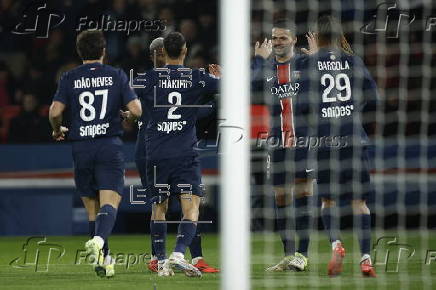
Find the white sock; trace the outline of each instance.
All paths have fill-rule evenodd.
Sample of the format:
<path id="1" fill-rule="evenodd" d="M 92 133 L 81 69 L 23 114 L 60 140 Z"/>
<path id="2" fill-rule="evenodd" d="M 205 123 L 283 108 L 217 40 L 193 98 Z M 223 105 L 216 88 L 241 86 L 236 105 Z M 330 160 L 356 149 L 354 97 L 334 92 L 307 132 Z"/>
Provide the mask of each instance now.
<path id="1" fill-rule="evenodd" d="M 93 240 L 96 242 L 100 249 L 102 249 L 104 244 L 104 239 L 99 236 L 95 236 L 94 235 Z"/>
<path id="2" fill-rule="evenodd" d="M 335 240 L 337 241 L 332 242 L 332 249 L 334 250 L 335 249 L 337 244 L 342 242 L 339 240 Z"/>
<path id="3" fill-rule="evenodd" d="M 158 260 L 157 257 L 158 256 L 151 256 L 150 261 L 153 261 Z"/>
<path id="4" fill-rule="evenodd" d="M 366 260 L 367 260 L 367 258 L 372 266 L 371 258 L 369 254 L 364 254 L 361 259 L 360 262 L 361 263 Z"/>
<path id="5" fill-rule="evenodd" d="M 193 265 L 197 264 L 199 260 L 203 259 L 203 257 L 199 256 L 200 257 L 196 257 L 192 259 L 192 263 Z"/>
<path id="6" fill-rule="evenodd" d="M 184 254 L 183 254 L 179 252 L 173 252 L 171 256 L 181 259 L 184 259 Z"/>

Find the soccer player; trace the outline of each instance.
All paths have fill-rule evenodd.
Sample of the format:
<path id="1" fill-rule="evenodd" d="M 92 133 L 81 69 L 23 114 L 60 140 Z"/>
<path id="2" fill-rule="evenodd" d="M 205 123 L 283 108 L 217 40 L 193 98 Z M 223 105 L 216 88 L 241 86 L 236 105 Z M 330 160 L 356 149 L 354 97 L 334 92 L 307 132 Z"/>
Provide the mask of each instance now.
<path id="1" fill-rule="evenodd" d="M 317 141 L 316 157 L 317 161 L 317 174 L 318 191 L 322 201 L 321 211 L 323 223 L 332 246 L 332 257 L 328 265 L 328 275 L 335 276 L 341 274 L 345 250 L 339 234 L 339 217 L 336 205 L 338 201 L 350 201 L 358 234 L 362 256 L 360 262 L 361 271 L 364 276 L 376 277 L 376 275 L 371 263 L 370 252 L 370 211 L 366 203 L 369 194 L 372 190 L 368 166 L 367 148 L 368 138 L 363 128 L 361 112 L 366 103 L 376 101 L 378 97 L 376 85 L 361 59 L 354 55 L 343 34 L 340 23 L 334 18 L 330 16 L 321 16 L 317 22 L 317 44 L 320 50 L 307 59 L 306 69 L 301 72 L 302 78 L 300 95 L 296 103 L 297 120 L 304 117 Z"/>
<path id="2" fill-rule="evenodd" d="M 197 154 L 194 147 L 197 142 L 195 127 L 199 109 L 199 102 L 202 96 L 216 93 L 218 89 L 218 82 L 217 78 L 200 70 L 192 70 L 183 66 L 184 61 L 187 51 L 186 42 L 182 34 L 175 32 L 170 32 L 164 39 L 164 46 L 165 66 L 146 73 L 144 84 L 146 88 L 136 89 L 150 118 L 145 129 L 147 185 L 153 196 L 152 218 L 151 231 L 153 247 L 158 260 L 158 276 L 170 276 L 174 274 L 173 268 L 181 270 L 188 276 L 201 276 L 201 272 L 195 267 L 184 259 L 185 250 L 191 243 L 196 233 L 199 209 L 200 198 L 203 194 L 200 168 Z M 180 225 L 175 248 L 168 260 L 165 254 L 165 246 L 167 227 L 165 216 L 167 209 L 167 199 L 170 194 L 179 194 L 183 215 Z"/>
<path id="3" fill-rule="evenodd" d="M 268 92 L 267 101 L 270 105 L 272 123 L 268 140 L 280 140 L 279 145 L 271 150 L 268 158 L 272 166 L 272 181 L 275 193 L 277 226 L 283 245 L 285 257 L 277 264 L 266 269 L 266 271 L 284 271 L 288 270 L 305 271 L 308 266 L 308 249 L 310 237 L 309 233 L 311 225 L 311 201 L 313 193 L 313 178 L 309 175 L 312 170 L 307 163 L 307 148 L 295 147 L 297 138 L 304 135 L 306 124 L 294 124 L 293 107 L 294 98 L 299 94 L 299 83 L 298 74 L 292 73 L 298 71 L 301 61 L 304 57 L 295 53 L 294 47 L 297 41 L 295 26 L 285 20 L 279 20 L 274 23 L 272 30 L 272 41 L 265 40 L 263 44 L 255 43 L 255 58 L 252 65 L 255 81 L 262 74 L 264 92 Z M 294 238 L 294 230 L 299 238 L 299 245 L 297 250 Z M 273 59 L 268 59 L 272 49 Z M 291 208 L 293 199 L 295 200 L 294 209 Z"/>
<path id="4" fill-rule="evenodd" d="M 108 254 L 107 240 L 115 223 L 118 207 L 124 187 L 124 158 L 122 149 L 123 145 L 121 138 L 122 133 L 121 120 L 119 112 L 125 105 L 132 116 L 139 117 L 142 112 L 141 105 L 134 92 L 130 87 L 126 74 L 121 70 L 103 64 L 105 53 L 106 42 L 101 31 L 83 31 L 77 36 L 76 45 L 77 51 L 84 64 L 63 74 L 59 82 L 49 113 L 50 122 L 53 129 L 52 135 L 55 140 L 60 141 L 64 140 L 66 132 L 72 144 L 72 151 L 74 163 L 74 175 L 76 187 L 88 214 L 90 235 L 91 239 L 84 244 L 87 252 L 95 258 L 94 268 L 99 277 L 110 277 L 114 275 L 114 261 Z M 70 122 L 68 129 L 61 126 L 64 112 Z"/>
<path id="5" fill-rule="evenodd" d="M 140 175 L 141 181 L 143 188 L 147 188 L 146 163 L 145 129 L 149 118 L 147 112 L 145 109 L 138 124 L 138 133 L 135 150 L 135 160 L 138 171 Z M 219 269 L 209 266 L 203 257 L 201 241 L 201 234 L 198 225 L 197 227 L 197 231 L 189 247 L 192 259 L 192 264 L 202 272 L 205 273 L 214 273 L 219 272 Z M 161 68 L 165 66 L 165 57 L 163 51 L 163 38 L 159 37 L 152 41 L 149 48 L 150 54 L 150 58 L 152 59 L 155 68 Z M 158 260 L 152 243 L 151 247 L 152 251 L 152 256 L 148 264 L 148 269 L 153 272 L 158 272 Z M 210 108 L 199 108 L 199 117 L 209 114 L 211 110 Z M 152 229 L 154 221 L 151 218 L 150 225 L 150 229 Z M 168 199 L 165 202 L 165 207 L 168 207 Z"/>

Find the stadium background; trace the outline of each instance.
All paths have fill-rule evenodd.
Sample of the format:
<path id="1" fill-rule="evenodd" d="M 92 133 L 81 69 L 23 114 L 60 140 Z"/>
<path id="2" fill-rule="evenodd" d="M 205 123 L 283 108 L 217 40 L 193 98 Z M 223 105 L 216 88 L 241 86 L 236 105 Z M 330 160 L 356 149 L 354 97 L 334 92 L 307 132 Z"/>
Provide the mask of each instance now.
<path id="1" fill-rule="evenodd" d="M 210 63 L 219 63 L 218 36 L 219 29 L 217 1 L 185 0 L 164 1 L 152 0 L 79 0 L 45 1 L 50 8 L 65 13 L 65 23 L 50 31 L 48 38 L 36 38 L 31 35 L 15 35 L 8 32 L 23 19 L 23 10 L 30 1 L 0 0 L 0 235 L 11 236 L 87 234 L 86 214 L 79 199 L 74 195 L 71 152 L 69 144 L 56 144 L 51 141 L 47 113 L 60 73 L 80 64 L 75 48 L 77 17 L 97 18 L 101 14 L 111 15 L 118 19 L 159 19 L 165 21 L 166 28 L 162 33 L 144 31 L 127 36 L 125 32 L 106 32 L 108 44 L 107 63 L 128 70 L 141 71 L 152 68 L 146 48 L 152 39 L 173 30 L 180 30 L 187 37 L 189 52 L 186 65 L 192 67 L 204 67 Z M 367 24 L 371 24 L 378 12 L 387 9 L 389 1 L 289 1 L 256 0 L 252 2 L 251 44 L 270 35 L 272 19 L 288 16 L 295 19 L 298 30 L 298 47 L 306 46 L 304 35 L 314 11 L 324 12 L 335 11 L 341 16 L 346 35 L 356 53 L 361 56 L 379 86 L 381 101 L 377 108 L 365 114 L 366 127 L 375 146 L 371 148 L 372 161 L 372 176 L 376 186 L 376 194 L 369 202 L 374 217 L 373 224 L 378 232 L 387 229 L 409 231 L 425 237 L 432 234 L 436 224 L 436 121 L 435 108 L 436 73 L 433 68 L 436 63 L 435 32 L 425 32 L 426 21 L 430 15 L 436 17 L 436 6 L 422 1 L 396 1 L 401 5 L 388 11 L 390 25 L 384 33 L 375 33 L 374 26 L 364 33 L 360 29 Z M 265 152 L 256 146 L 256 138 L 259 132 L 266 130 L 268 117 L 263 92 L 252 92 L 252 186 L 251 191 L 252 231 L 272 230 L 274 213 L 272 192 L 265 179 Z M 213 220 L 213 225 L 205 225 L 204 231 L 218 232 L 218 217 L 219 199 L 217 139 L 219 135 L 216 113 L 199 121 L 198 131 L 204 180 L 207 190 L 203 220 Z M 142 204 L 132 204 L 128 185 L 140 185 L 133 158 L 136 127 L 126 127 L 125 148 L 128 164 L 125 194 L 115 229 L 117 234 L 148 233 L 148 208 Z M 400 21 L 403 13 L 415 18 L 411 25 Z M 169 219 L 174 220 L 179 217 L 176 204 L 172 209 Z M 350 228 L 349 216 L 344 216 L 343 227 Z M 423 247 L 429 246 L 428 241 L 421 241 Z M 402 32 L 395 38 L 396 27 Z M 263 240 L 264 236 L 255 236 L 255 240 Z"/>
<path id="2" fill-rule="evenodd" d="M 218 54 L 217 1 L 159 1 L 149 0 L 127 1 L 122 0 L 106 1 L 48 1 L 48 7 L 65 13 L 65 23 L 49 32 L 48 38 L 36 38 L 31 35 L 15 35 L 8 32 L 21 20 L 24 8 L 31 2 L 2 0 L 0 8 L 1 21 L 0 74 L 0 161 L 1 207 L 5 209 L 2 213 L 0 234 L 71 234 L 84 232 L 84 213 L 79 199 L 73 195 L 71 176 L 72 164 L 68 145 L 55 144 L 51 141 L 47 113 L 60 73 L 79 64 L 74 43 L 78 16 L 97 20 L 100 14 L 110 15 L 115 19 L 163 19 L 166 27 L 164 31 L 140 31 L 128 35 L 124 32 L 107 32 L 108 52 L 106 62 L 122 68 L 127 72 L 131 69 L 137 72 L 152 68 L 147 49 L 151 40 L 172 30 L 180 30 L 187 39 L 189 50 L 186 65 L 192 67 L 204 67 L 209 63 L 216 63 Z M 367 1 L 358 7 L 341 0 L 341 15 L 347 37 L 358 55 L 361 55 L 378 84 L 382 97 L 379 107 L 365 116 L 366 127 L 377 149 L 371 153 L 376 157 L 377 168 L 373 173 L 378 186 L 377 213 L 384 227 L 395 227 L 400 223 L 407 227 L 435 227 L 434 208 L 436 201 L 433 160 L 436 156 L 434 137 L 436 133 L 436 100 L 430 97 L 435 89 L 435 75 L 425 73 L 436 61 L 431 45 L 435 41 L 434 32 L 428 38 L 424 29 L 425 15 L 436 15 L 436 11 L 425 10 L 418 4 L 409 8 L 408 13 L 416 17 L 414 26 L 403 39 L 393 37 L 354 33 L 361 23 L 370 23 L 377 12 L 377 6 L 385 2 Z M 268 37 L 272 19 L 286 16 L 296 18 L 299 39 L 297 46 L 305 46 L 304 35 L 308 28 L 310 2 L 252 1 L 252 42 Z M 209 219 L 217 220 L 217 191 L 216 187 L 217 161 L 215 142 L 217 136 L 216 113 L 199 121 L 198 130 L 205 182 L 210 185 L 205 211 Z M 126 198 L 117 225 L 118 232 L 144 232 L 145 213 L 140 205 L 128 205 Z M 262 92 L 252 92 L 252 134 L 253 144 L 259 131 L 265 130 L 267 117 Z M 133 159 L 133 145 L 136 135 L 136 127 L 126 127 L 126 153 L 128 157 L 127 185 L 138 184 Z M 264 188 L 253 186 L 253 229 L 262 229 L 265 207 Z M 253 146 L 253 185 L 264 185 L 264 152 Z M 47 227 L 45 223 L 54 224 L 47 211 L 54 209 L 43 199 L 52 200 L 53 196 L 64 199 L 56 207 L 71 227 L 59 224 Z M 393 28 L 398 22 L 400 9 L 389 11 Z M 325 3 L 317 8 L 322 12 L 328 12 L 333 4 Z M 23 220 L 38 220 L 38 225 L 24 223 Z M 400 68 L 405 65 L 409 71 L 402 74 Z M 46 212 L 46 221 L 42 222 L 41 212 Z M 19 212 L 36 218 L 26 219 Z M 422 211 L 422 204 L 430 206 Z M 216 224 L 209 229 L 216 231 Z"/>

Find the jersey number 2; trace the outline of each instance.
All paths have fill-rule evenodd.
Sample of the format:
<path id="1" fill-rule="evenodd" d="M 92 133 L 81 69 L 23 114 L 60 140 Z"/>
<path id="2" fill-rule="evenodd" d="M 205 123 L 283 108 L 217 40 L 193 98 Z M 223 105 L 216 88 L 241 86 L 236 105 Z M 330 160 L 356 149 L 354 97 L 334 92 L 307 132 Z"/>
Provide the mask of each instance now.
<path id="1" fill-rule="evenodd" d="M 93 105 L 95 97 L 94 96 L 102 95 L 102 104 L 99 118 L 102 119 L 105 117 L 106 113 L 107 101 L 108 91 L 109 90 L 106 89 L 102 90 L 96 90 L 94 94 L 90 93 L 92 92 L 86 91 L 82 92 L 79 96 L 79 104 L 81 105 L 80 116 L 82 120 L 88 122 L 94 120 L 96 116 L 96 111 Z"/>
<path id="2" fill-rule="evenodd" d="M 172 106 L 168 111 L 167 119 L 180 119 L 181 117 L 181 115 L 179 114 L 175 114 L 176 109 L 181 105 L 181 94 L 178 92 L 171 92 L 168 96 L 168 102 L 177 106 Z M 174 100 L 175 98 L 175 102 Z"/>

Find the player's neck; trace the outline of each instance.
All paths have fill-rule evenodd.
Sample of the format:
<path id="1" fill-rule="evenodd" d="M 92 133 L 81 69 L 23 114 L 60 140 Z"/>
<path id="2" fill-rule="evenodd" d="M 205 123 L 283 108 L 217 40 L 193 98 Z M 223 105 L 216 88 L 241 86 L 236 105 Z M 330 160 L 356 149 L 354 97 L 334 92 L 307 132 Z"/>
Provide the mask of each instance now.
<path id="1" fill-rule="evenodd" d="M 165 61 L 165 65 L 183 65 L 183 59 L 179 58 L 178 59 L 166 58 Z"/>
<path id="2" fill-rule="evenodd" d="M 281 57 L 282 56 L 277 56 L 275 57 L 277 62 L 282 63 L 284 63 L 290 61 L 294 55 L 294 53 L 293 49 L 292 49 L 289 54 L 286 55 Z"/>
<path id="3" fill-rule="evenodd" d="M 103 60 L 101 59 L 97 59 L 99 60 L 83 60 L 83 64 L 99 63 L 102 64 L 103 62 Z"/>
<path id="4" fill-rule="evenodd" d="M 318 46 L 321 50 L 321 48 L 326 49 L 340 49 L 340 48 L 337 44 L 321 40 L 319 40 L 318 42 Z"/>

